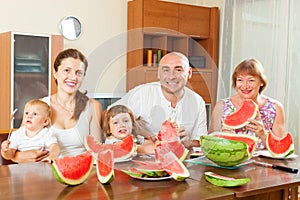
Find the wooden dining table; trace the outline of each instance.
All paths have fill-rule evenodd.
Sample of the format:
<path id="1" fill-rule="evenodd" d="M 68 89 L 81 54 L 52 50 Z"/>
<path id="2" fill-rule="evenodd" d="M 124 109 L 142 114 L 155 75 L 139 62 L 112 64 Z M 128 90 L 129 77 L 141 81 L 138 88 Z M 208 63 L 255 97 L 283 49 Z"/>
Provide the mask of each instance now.
<path id="1" fill-rule="evenodd" d="M 126 162 L 119 163 L 115 163 L 115 174 L 114 181 L 109 184 L 101 184 L 98 179 L 94 168 L 87 180 L 82 184 L 75 186 L 68 186 L 61 183 L 56 180 L 52 171 L 51 164 L 41 162 L 4 165 L 0 166 L 0 199 L 65 199 L 107 199 L 112 200 L 116 199 L 133 200 L 137 199 L 141 200 L 146 199 L 156 200 L 179 199 L 189 200 L 196 199 L 220 199 L 225 200 L 229 199 L 274 200 L 280 199 L 289 200 L 298 200 L 298 187 L 300 184 L 300 178 L 299 174 L 285 172 L 280 170 L 259 166 L 252 163 L 242 166 L 236 169 L 226 169 L 213 166 L 206 166 L 199 164 L 185 163 L 190 173 L 190 177 L 181 183 L 173 179 L 159 180 L 152 181 L 135 179 L 120 171 L 122 169 L 129 169 L 137 164 L 131 160 Z M 225 176 L 229 176 L 235 178 L 250 178 L 250 182 L 241 186 L 229 188 L 215 186 L 205 180 L 204 172 L 209 171 Z M 275 159 L 257 157 L 256 160 L 288 166 L 295 168 L 300 168 L 300 158 L 279 160 Z M 144 160 L 153 160 L 152 156 L 138 155 L 133 159 Z"/>

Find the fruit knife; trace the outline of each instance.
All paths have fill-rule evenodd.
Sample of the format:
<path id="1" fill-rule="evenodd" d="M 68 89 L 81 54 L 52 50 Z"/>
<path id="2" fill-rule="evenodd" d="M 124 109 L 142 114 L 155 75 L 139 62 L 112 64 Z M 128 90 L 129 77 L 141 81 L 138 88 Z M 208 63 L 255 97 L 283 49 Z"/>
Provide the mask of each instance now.
<path id="1" fill-rule="evenodd" d="M 280 170 L 285 171 L 291 173 L 298 173 L 298 169 L 297 168 L 293 168 L 279 165 L 272 164 L 264 162 L 254 161 L 253 163 L 260 166 L 271 168 Z"/>

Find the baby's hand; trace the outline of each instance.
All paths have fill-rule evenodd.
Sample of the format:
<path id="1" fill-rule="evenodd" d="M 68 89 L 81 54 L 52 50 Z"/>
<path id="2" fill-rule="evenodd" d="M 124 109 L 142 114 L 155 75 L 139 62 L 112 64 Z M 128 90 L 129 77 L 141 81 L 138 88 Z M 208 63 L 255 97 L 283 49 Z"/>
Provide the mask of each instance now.
<path id="1" fill-rule="evenodd" d="M 2 142 L 1 147 L 2 151 L 7 152 L 9 149 L 10 141 L 8 140 L 6 140 Z"/>

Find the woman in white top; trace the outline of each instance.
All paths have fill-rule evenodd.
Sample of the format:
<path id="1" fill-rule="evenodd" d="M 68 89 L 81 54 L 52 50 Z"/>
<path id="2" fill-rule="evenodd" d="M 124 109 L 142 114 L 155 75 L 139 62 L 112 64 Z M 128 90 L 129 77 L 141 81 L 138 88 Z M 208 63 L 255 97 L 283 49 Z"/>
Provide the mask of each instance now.
<path id="1" fill-rule="evenodd" d="M 102 142 L 101 135 L 101 126 L 100 128 L 102 106 L 98 101 L 88 98 L 85 93 L 79 91 L 85 76 L 88 64 L 84 55 L 76 49 L 66 49 L 58 54 L 54 63 L 54 70 L 53 74 L 57 85 L 57 92 L 49 97 L 43 98 L 43 100 L 49 103 L 52 109 L 52 124 L 51 128 L 58 140 L 61 152 L 60 157 L 77 155 L 85 151 L 84 144 L 84 137 L 87 135 L 93 135 L 98 142 Z M 48 153 L 41 149 L 37 151 L 25 153 L 19 152 L 13 161 L 18 162 L 25 160 L 35 161 L 42 160 L 46 155 Z"/>

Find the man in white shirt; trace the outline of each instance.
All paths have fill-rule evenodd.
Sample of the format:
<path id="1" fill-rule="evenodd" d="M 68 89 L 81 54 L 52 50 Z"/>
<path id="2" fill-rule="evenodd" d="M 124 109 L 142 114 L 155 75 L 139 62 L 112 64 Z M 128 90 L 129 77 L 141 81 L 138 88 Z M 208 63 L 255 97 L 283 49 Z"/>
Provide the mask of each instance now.
<path id="1" fill-rule="evenodd" d="M 187 57 L 180 53 L 176 52 L 172 52 L 167 54 L 161 59 L 158 70 L 158 77 L 160 81 L 145 84 L 138 86 L 131 90 L 121 99 L 113 104 L 111 106 L 121 104 L 129 107 L 137 118 L 140 118 L 146 122 L 146 126 L 145 129 L 152 134 L 147 136 L 157 136 L 158 131 L 160 130 L 163 122 L 168 119 L 177 123 L 179 127 L 179 133 L 182 143 L 187 147 L 200 146 L 199 141 L 201 135 L 207 135 L 207 128 L 205 102 L 200 95 L 186 87 L 187 81 L 192 77 L 192 70 L 190 66 Z"/>

